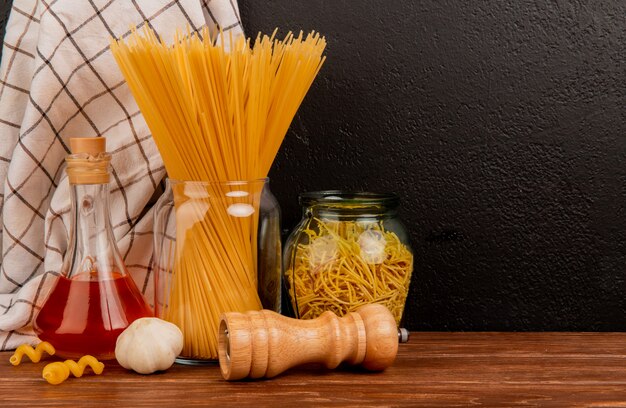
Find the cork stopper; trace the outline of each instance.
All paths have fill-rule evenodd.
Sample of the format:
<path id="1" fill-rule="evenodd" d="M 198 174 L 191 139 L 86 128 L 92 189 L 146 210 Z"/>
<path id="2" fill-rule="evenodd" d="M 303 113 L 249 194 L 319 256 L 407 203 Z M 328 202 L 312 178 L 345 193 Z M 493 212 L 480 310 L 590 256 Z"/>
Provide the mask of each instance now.
<path id="1" fill-rule="evenodd" d="M 66 158 L 67 167 L 66 172 L 67 172 L 70 184 L 108 184 L 110 177 L 108 168 L 110 163 L 111 155 L 106 152 L 106 138 L 102 137 L 94 137 L 92 138 L 70 138 L 70 146 L 72 154 Z"/>
<path id="2" fill-rule="evenodd" d="M 86 153 L 92 156 L 96 156 L 100 153 L 106 152 L 106 137 L 90 137 L 88 138 L 70 138 L 70 147 L 73 154 Z"/>

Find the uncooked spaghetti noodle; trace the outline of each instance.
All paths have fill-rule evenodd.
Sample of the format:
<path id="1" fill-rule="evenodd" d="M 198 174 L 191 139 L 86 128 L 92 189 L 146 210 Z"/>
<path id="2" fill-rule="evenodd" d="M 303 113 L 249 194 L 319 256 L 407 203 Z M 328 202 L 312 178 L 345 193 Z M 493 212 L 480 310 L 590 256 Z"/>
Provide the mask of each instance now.
<path id="1" fill-rule="evenodd" d="M 294 258 L 285 272 L 293 305 L 300 318 L 307 319 L 315 318 L 328 309 L 341 316 L 369 303 L 379 303 L 385 305 L 393 314 L 397 324 L 400 323 L 413 269 L 413 257 L 410 250 L 395 233 L 385 230 L 382 222 L 329 221 L 313 218 L 303 232 L 309 237 L 294 250 Z"/>
<path id="2" fill-rule="evenodd" d="M 169 46 L 146 27 L 141 35 L 135 30 L 127 40 L 112 40 L 111 50 L 141 110 L 161 154 L 170 179 L 198 182 L 173 183 L 177 227 L 172 279 L 168 286 L 169 300 L 163 316 L 180 327 L 185 338 L 182 356 L 204 359 L 217 359 L 217 327 L 219 314 L 225 311 L 243 311 L 261 308 L 256 285 L 256 240 L 259 202 L 262 185 L 258 179 L 266 177 L 295 113 L 324 61 L 325 39 L 316 33 L 295 36 L 290 33 L 282 40 L 259 35 L 253 43 L 241 37 L 232 41 L 228 50 L 222 40 L 214 40 L 206 28 L 199 34 L 177 35 L 173 44 Z M 230 180 L 258 180 L 248 183 L 223 183 Z"/>

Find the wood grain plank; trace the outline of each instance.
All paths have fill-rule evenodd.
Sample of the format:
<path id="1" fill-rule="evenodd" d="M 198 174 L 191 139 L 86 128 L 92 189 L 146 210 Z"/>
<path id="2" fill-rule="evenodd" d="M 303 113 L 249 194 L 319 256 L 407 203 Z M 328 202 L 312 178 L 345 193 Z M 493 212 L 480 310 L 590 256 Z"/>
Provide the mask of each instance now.
<path id="1" fill-rule="evenodd" d="M 136 375 L 125 370 L 114 362 L 108 362 L 101 377 L 89 374 L 79 379 L 70 379 L 58 386 L 49 385 L 40 377 L 44 364 L 23 363 L 15 368 L 8 363 L 10 352 L 0 353 L 0 406 L 65 406 L 69 403 L 86 407 L 107 405 L 132 406 L 204 406 L 208 405 L 307 406 L 496 406 L 567 406 L 626 407 L 626 334 L 620 333 L 413 333 L 410 343 L 401 345 L 395 364 L 383 373 L 369 373 L 345 366 L 333 372 L 311 365 L 291 370 L 272 380 L 229 382 L 222 380 L 217 366 L 195 367 L 176 365 L 166 372 L 149 376 Z"/>

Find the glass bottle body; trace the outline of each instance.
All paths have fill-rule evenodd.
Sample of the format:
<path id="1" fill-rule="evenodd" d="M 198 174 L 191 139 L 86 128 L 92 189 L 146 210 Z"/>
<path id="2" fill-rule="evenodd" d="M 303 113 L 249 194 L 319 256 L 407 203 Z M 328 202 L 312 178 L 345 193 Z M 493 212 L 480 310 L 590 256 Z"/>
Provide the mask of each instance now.
<path id="1" fill-rule="evenodd" d="M 284 280 L 295 316 L 304 319 L 312 319 L 329 310 L 341 316 L 369 303 L 380 303 L 388 307 L 399 325 L 401 320 L 413 270 L 413 257 L 406 230 L 397 215 L 398 199 L 396 195 L 368 193 L 349 193 L 337 191 L 327 191 L 301 194 L 300 199 L 303 210 L 303 218 L 286 240 L 284 256 Z"/>
<path id="2" fill-rule="evenodd" d="M 115 345 L 118 335 L 131 323 L 138 318 L 152 315 L 152 311 L 128 273 L 117 248 L 110 221 L 108 184 L 70 184 L 72 202 L 69 244 L 60 272 L 34 322 L 34 328 L 41 340 L 50 342 L 61 357 L 76 359 L 88 353 L 102 360 L 114 358 Z"/>
<path id="3" fill-rule="evenodd" d="M 276 200 L 269 189 L 267 179 L 248 181 L 208 182 L 167 180 L 165 192 L 154 207 L 154 243 L 155 311 L 156 315 L 177 325 L 183 333 L 185 340 L 183 350 L 176 362 L 190 364 L 202 364 L 217 359 L 217 328 L 221 312 L 256 310 L 264 308 L 280 311 L 282 273 L 280 231 L 280 211 Z"/>

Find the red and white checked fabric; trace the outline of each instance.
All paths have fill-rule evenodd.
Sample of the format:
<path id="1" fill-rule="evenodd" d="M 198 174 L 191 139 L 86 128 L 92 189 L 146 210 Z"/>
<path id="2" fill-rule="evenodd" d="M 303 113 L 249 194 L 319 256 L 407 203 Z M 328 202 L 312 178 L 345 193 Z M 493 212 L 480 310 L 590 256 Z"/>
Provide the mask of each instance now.
<path id="1" fill-rule="evenodd" d="M 239 34 L 242 28 L 236 0 L 14 0 L 6 31 L 0 68 L 0 218 L 1 222 L 0 295 L 0 350 L 11 349 L 24 342 L 34 344 L 37 340 L 32 330 L 31 322 L 61 265 L 68 238 L 70 200 L 64 163 L 71 137 L 107 136 L 108 151 L 112 152 L 111 210 L 113 228 L 123 258 L 139 288 L 151 299 L 152 214 L 147 209 L 165 173 L 162 161 L 144 121 L 108 48 L 110 37 L 127 37 L 131 26 L 149 25 L 164 38 L 172 38 L 175 30 L 189 25 L 194 31 L 206 25 Z"/>

